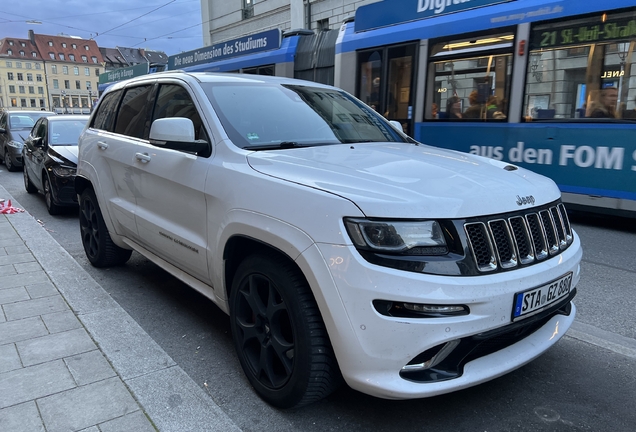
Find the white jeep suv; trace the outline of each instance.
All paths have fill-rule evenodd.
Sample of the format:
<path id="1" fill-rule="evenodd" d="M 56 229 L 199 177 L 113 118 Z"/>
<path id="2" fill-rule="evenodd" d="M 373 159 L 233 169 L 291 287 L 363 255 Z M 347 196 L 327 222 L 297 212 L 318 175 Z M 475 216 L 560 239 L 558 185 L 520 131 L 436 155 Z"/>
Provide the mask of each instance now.
<path id="1" fill-rule="evenodd" d="M 80 140 L 76 190 L 79 195 L 81 236 L 89 261 L 98 268 L 126 263 L 133 249 L 214 301 L 231 319 L 232 335 L 241 365 L 257 393 L 273 406 L 288 408 L 316 401 L 332 392 L 342 379 L 352 388 L 381 398 L 400 399 L 426 397 L 458 390 L 498 377 L 534 359 L 558 341 L 572 324 L 576 312 L 572 302 L 580 276 L 581 245 L 569 222 L 556 185 L 549 179 L 513 165 L 468 154 L 444 150 L 415 142 L 362 102 L 335 87 L 283 78 L 243 75 L 172 72 L 144 76 L 115 84 L 104 94 Z"/>

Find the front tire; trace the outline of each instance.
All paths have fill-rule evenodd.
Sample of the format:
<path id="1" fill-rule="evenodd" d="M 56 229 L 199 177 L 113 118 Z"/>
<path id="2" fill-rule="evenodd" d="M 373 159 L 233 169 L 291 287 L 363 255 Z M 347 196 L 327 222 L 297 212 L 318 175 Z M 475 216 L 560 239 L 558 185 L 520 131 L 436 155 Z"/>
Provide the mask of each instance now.
<path id="1" fill-rule="evenodd" d="M 32 194 L 37 192 L 38 190 L 33 184 L 30 180 L 27 170 L 26 165 L 23 169 L 23 173 L 25 189 L 27 193 Z"/>
<path id="2" fill-rule="evenodd" d="M 5 165 L 8 171 L 13 172 L 19 171 L 19 167 L 16 167 L 13 163 L 11 159 L 11 157 L 8 153 L 8 152 L 6 148 L 4 154 L 4 159 Z"/>
<path id="3" fill-rule="evenodd" d="M 82 192 L 79 203 L 80 209 L 79 219 L 82 243 L 87 257 L 93 266 L 98 267 L 109 267 L 126 263 L 132 254 L 131 250 L 124 249 L 114 244 L 109 234 L 100 209 L 94 192 L 91 188 L 87 188 Z"/>
<path id="4" fill-rule="evenodd" d="M 51 185 L 48 176 L 43 172 L 43 189 L 45 197 L 45 201 L 47 209 L 50 215 L 58 215 L 62 212 L 62 208 L 55 203 L 53 198 L 53 194 L 51 189 Z"/>
<path id="5" fill-rule="evenodd" d="M 341 378 L 333 350 L 323 321 L 312 293 L 304 277 L 293 263 L 281 257 L 261 255 L 254 255 L 247 258 L 239 265 L 232 286 L 230 302 L 230 314 L 233 340 L 242 367 L 248 379 L 260 397 L 273 406 L 284 409 L 305 405 L 325 397 L 339 386 Z"/>

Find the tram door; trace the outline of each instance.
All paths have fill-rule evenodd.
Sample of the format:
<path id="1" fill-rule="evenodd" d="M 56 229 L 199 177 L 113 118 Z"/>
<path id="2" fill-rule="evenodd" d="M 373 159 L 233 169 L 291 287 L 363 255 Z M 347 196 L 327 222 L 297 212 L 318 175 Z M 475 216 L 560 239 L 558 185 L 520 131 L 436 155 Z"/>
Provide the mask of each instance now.
<path id="1" fill-rule="evenodd" d="M 359 63 L 357 97 L 390 120 L 395 120 L 401 123 L 405 132 L 410 135 L 413 129 L 413 108 L 416 53 L 416 43 L 396 46 L 384 47 L 358 52 L 358 65 Z"/>

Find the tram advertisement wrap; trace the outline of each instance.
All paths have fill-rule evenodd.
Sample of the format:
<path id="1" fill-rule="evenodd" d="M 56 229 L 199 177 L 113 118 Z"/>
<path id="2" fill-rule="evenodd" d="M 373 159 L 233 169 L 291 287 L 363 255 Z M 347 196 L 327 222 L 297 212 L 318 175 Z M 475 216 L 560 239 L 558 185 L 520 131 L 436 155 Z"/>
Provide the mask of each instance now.
<path id="1" fill-rule="evenodd" d="M 636 141 L 633 136 L 633 126 L 625 124 L 545 124 L 507 124 L 503 125 L 462 124 L 454 123 L 452 128 L 442 124 L 418 123 L 415 129 L 415 138 L 422 143 L 479 155 L 515 164 L 552 178 L 564 192 L 606 196 L 616 198 L 636 200 Z"/>

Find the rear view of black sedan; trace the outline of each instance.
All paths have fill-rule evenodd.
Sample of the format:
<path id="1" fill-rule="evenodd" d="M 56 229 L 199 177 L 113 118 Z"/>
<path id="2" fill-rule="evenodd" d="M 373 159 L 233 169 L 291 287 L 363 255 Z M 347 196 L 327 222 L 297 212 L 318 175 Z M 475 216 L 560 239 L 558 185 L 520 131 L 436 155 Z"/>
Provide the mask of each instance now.
<path id="1" fill-rule="evenodd" d="M 24 180 L 25 188 L 28 193 L 34 193 L 40 191 L 44 193 L 48 212 L 52 215 L 59 214 L 64 206 L 77 206 L 77 197 L 74 187 L 74 182 L 76 173 L 78 149 L 77 144 L 80 136 L 89 118 L 89 115 L 54 115 L 40 118 L 35 124 L 23 146 Z"/>

